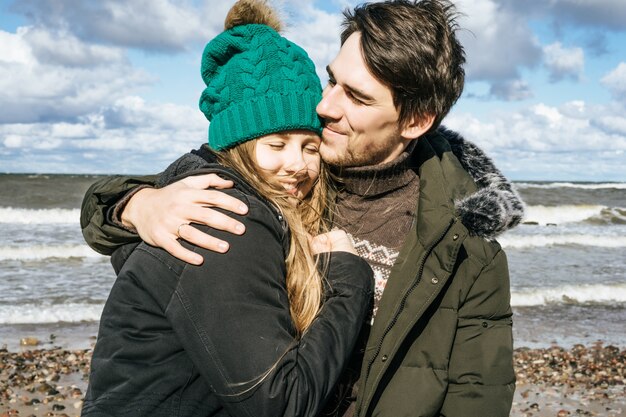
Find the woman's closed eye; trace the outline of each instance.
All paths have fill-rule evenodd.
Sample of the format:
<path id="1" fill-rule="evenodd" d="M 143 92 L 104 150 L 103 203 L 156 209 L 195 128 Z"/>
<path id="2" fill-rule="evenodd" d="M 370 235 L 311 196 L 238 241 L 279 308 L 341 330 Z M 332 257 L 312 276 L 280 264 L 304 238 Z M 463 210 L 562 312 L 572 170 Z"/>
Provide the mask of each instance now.
<path id="1" fill-rule="evenodd" d="M 268 143 L 267 145 L 273 150 L 280 150 L 284 149 L 285 145 L 284 143 Z"/>

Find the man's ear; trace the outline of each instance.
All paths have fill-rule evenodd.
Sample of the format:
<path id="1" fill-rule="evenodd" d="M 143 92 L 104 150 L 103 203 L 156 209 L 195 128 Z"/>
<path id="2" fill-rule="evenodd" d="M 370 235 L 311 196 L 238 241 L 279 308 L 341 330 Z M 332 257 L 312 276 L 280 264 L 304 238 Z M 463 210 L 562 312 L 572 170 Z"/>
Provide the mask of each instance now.
<path id="1" fill-rule="evenodd" d="M 411 140 L 416 139 L 422 135 L 430 129 L 434 121 L 434 116 L 427 116 L 420 118 L 413 116 L 401 131 L 400 136 L 407 140 Z"/>

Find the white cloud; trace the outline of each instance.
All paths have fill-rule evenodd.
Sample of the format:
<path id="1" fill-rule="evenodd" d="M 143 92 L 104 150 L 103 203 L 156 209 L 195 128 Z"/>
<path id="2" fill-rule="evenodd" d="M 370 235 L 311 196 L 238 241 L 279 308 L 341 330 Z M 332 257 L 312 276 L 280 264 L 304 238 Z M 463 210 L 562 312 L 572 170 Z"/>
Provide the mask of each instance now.
<path id="1" fill-rule="evenodd" d="M 626 117 L 614 115 L 615 116 L 604 116 L 592 121 L 593 124 L 604 131 L 608 133 L 612 133 L 621 135 L 626 136 Z"/>
<path id="2" fill-rule="evenodd" d="M 555 42 L 543 48 L 545 59 L 545 64 L 549 71 L 551 81 L 556 82 L 566 78 L 577 80 L 581 78 L 584 66 L 584 53 L 582 49 L 577 47 L 569 48 L 564 48 L 560 42 Z"/>
<path id="3" fill-rule="evenodd" d="M 26 28 L 18 28 L 17 35 L 0 30 L 0 64 L 12 64 L 17 65 L 32 66 L 35 60 L 31 50 L 24 38 L 24 34 L 29 30 Z"/>
<path id="4" fill-rule="evenodd" d="M 69 67 L 93 67 L 124 62 L 126 57 L 121 49 L 98 45 L 87 44 L 81 41 L 73 35 L 64 30 L 55 32 L 48 31 L 41 28 L 31 27 L 29 28 L 23 28 L 23 34 L 24 40 L 28 45 L 39 62 L 47 65 L 54 64 Z"/>
<path id="5" fill-rule="evenodd" d="M 602 84 L 606 86 L 613 94 L 616 98 L 622 100 L 626 100 L 626 62 L 621 62 L 617 67 L 607 74 L 601 79 Z"/>
<path id="6" fill-rule="evenodd" d="M 528 99 L 533 97 L 533 94 L 528 83 L 522 80 L 514 79 L 516 80 L 504 81 L 497 81 L 492 83 L 490 89 L 490 96 L 507 101 L 516 101 Z"/>
<path id="7" fill-rule="evenodd" d="M 89 45 L 66 33 L 51 33 L 38 29 L 21 27 L 15 34 L 0 32 L 2 39 L 2 53 L 0 60 L 0 105 L 3 110 L 0 114 L 0 123 L 44 122 L 54 120 L 72 120 L 95 111 L 101 107 L 153 81 L 152 77 L 141 71 L 131 67 L 120 50 L 104 47 Z"/>
<path id="8" fill-rule="evenodd" d="M 541 47 L 532 32 L 525 17 L 500 2 L 493 0 L 459 0 L 457 4 L 459 11 L 467 16 L 458 20 L 463 30 L 459 34 L 460 39 L 466 50 L 467 58 L 467 76 L 470 81 L 483 81 L 504 83 L 519 79 L 519 72 L 521 68 L 534 68 L 541 60 Z"/>
<path id="9" fill-rule="evenodd" d="M 17 172 L 32 171 L 43 172 L 126 173 L 152 173 L 163 169 L 174 159 L 206 142 L 208 122 L 198 110 L 187 106 L 149 103 L 138 97 L 127 96 L 119 99 L 107 107 L 81 118 L 81 122 L 73 123 L 60 122 L 29 124 L 0 124 L 0 164 L 4 170 Z M 112 112 L 125 115 L 124 124 L 108 125 L 107 119 Z M 36 166 L 24 164 L 25 154 L 31 160 L 38 160 Z"/>
<path id="10" fill-rule="evenodd" d="M 516 179 L 569 180 L 602 180 L 606 179 L 621 180 L 626 177 L 626 167 L 623 163 L 623 155 L 626 150 L 626 121 L 623 117 L 623 107 L 615 105 L 609 106 L 591 105 L 577 100 L 558 106 L 552 106 L 541 104 L 530 106 L 516 112 L 492 114 L 487 122 L 467 113 L 452 113 L 446 120 L 447 126 L 458 131 L 488 151 L 507 174 Z"/>
<path id="11" fill-rule="evenodd" d="M 4 139 L 3 143 L 5 147 L 10 148 L 20 148 L 23 144 L 23 138 L 22 136 L 14 135 L 7 135 Z"/>
<path id="12" fill-rule="evenodd" d="M 22 0 L 14 4 L 13 9 L 23 14 L 30 19 L 38 26 L 49 29 L 70 31 L 82 40 L 118 46 L 157 51 L 182 51 L 190 48 L 190 43 L 206 41 L 222 29 L 223 18 L 233 1 L 224 2 L 205 1 L 203 7 L 197 7 L 191 0 L 134 0 L 118 1 Z"/>

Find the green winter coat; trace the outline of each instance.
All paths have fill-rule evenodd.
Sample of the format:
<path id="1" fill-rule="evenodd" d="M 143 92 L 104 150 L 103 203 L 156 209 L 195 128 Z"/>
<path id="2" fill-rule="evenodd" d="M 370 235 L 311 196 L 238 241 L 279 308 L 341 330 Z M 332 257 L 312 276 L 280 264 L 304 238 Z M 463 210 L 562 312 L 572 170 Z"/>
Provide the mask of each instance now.
<path id="1" fill-rule="evenodd" d="M 417 218 L 387 282 L 368 341 L 362 366 L 357 403 L 357 416 L 396 417 L 412 416 L 503 417 L 509 415 L 515 384 L 512 356 L 512 317 L 507 259 L 499 244 L 483 237 L 503 230 L 517 223 L 519 219 L 493 218 L 488 209 L 503 196 L 496 196 L 498 188 L 510 187 L 509 183 L 479 191 L 467 171 L 487 169 L 477 181 L 492 181 L 488 174 L 499 175 L 487 166 L 463 166 L 451 151 L 450 142 L 439 134 L 420 139 L 413 154 L 420 178 L 420 193 L 417 208 Z M 522 210 L 521 203 L 513 193 L 510 202 L 506 197 L 499 203 L 516 205 Z M 472 161 L 472 155 L 465 155 L 464 159 Z"/>

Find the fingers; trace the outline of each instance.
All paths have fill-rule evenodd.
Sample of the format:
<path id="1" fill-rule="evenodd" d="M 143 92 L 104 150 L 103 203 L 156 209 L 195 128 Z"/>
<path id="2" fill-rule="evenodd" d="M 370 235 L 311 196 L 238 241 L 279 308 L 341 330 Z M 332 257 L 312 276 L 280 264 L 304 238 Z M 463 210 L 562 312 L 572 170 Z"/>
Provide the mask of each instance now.
<path id="1" fill-rule="evenodd" d="M 208 206 L 220 208 L 224 210 L 243 215 L 248 212 L 248 208 L 242 201 L 223 192 L 215 190 L 203 190 L 201 191 L 196 191 L 199 195 L 198 203 Z"/>
<path id="2" fill-rule="evenodd" d="M 228 215 L 208 207 L 200 207 L 196 206 L 191 208 L 189 222 L 197 223 L 206 225 L 215 229 L 225 231 L 233 234 L 242 235 L 245 231 L 245 226 L 240 222 L 232 218 Z"/>
<path id="3" fill-rule="evenodd" d="M 194 227 L 189 225 L 184 226 L 179 228 L 180 232 L 179 231 L 180 238 L 185 240 L 192 244 L 214 252 L 223 253 L 227 252 L 229 248 L 229 243 L 204 233 Z"/>
<path id="4" fill-rule="evenodd" d="M 228 188 L 232 188 L 234 184 L 232 181 L 223 179 L 216 174 L 206 174 L 200 175 L 187 177 L 180 181 L 189 187 L 198 189 L 217 188 L 223 189 Z"/>
<path id="5" fill-rule="evenodd" d="M 332 250 L 331 243 L 326 234 L 322 234 L 314 237 L 309 237 L 309 245 L 312 253 L 317 254 L 325 252 L 329 252 Z"/>
<path id="6" fill-rule="evenodd" d="M 196 253 L 185 248 L 175 239 L 169 239 L 167 242 L 162 244 L 162 248 L 169 252 L 173 256 L 183 261 L 193 265 L 201 265 L 204 260 L 202 256 Z M 185 229 L 195 229 L 192 227 L 186 227 Z"/>
<path id="7" fill-rule="evenodd" d="M 310 241 L 310 245 L 311 249 L 314 254 L 331 251 L 342 251 L 357 254 L 352 243 L 345 231 L 341 230 L 333 230 L 333 231 L 313 237 Z"/>
<path id="8" fill-rule="evenodd" d="M 225 180 L 214 174 L 207 174 L 205 175 L 191 176 L 172 184 L 175 188 L 192 193 L 191 199 L 197 203 L 212 207 L 216 207 L 242 215 L 248 213 L 248 207 L 241 201 L 236 198 L 215 189 L 219 189 L 230 188 L 234 185 L 232 181 Z"/>

